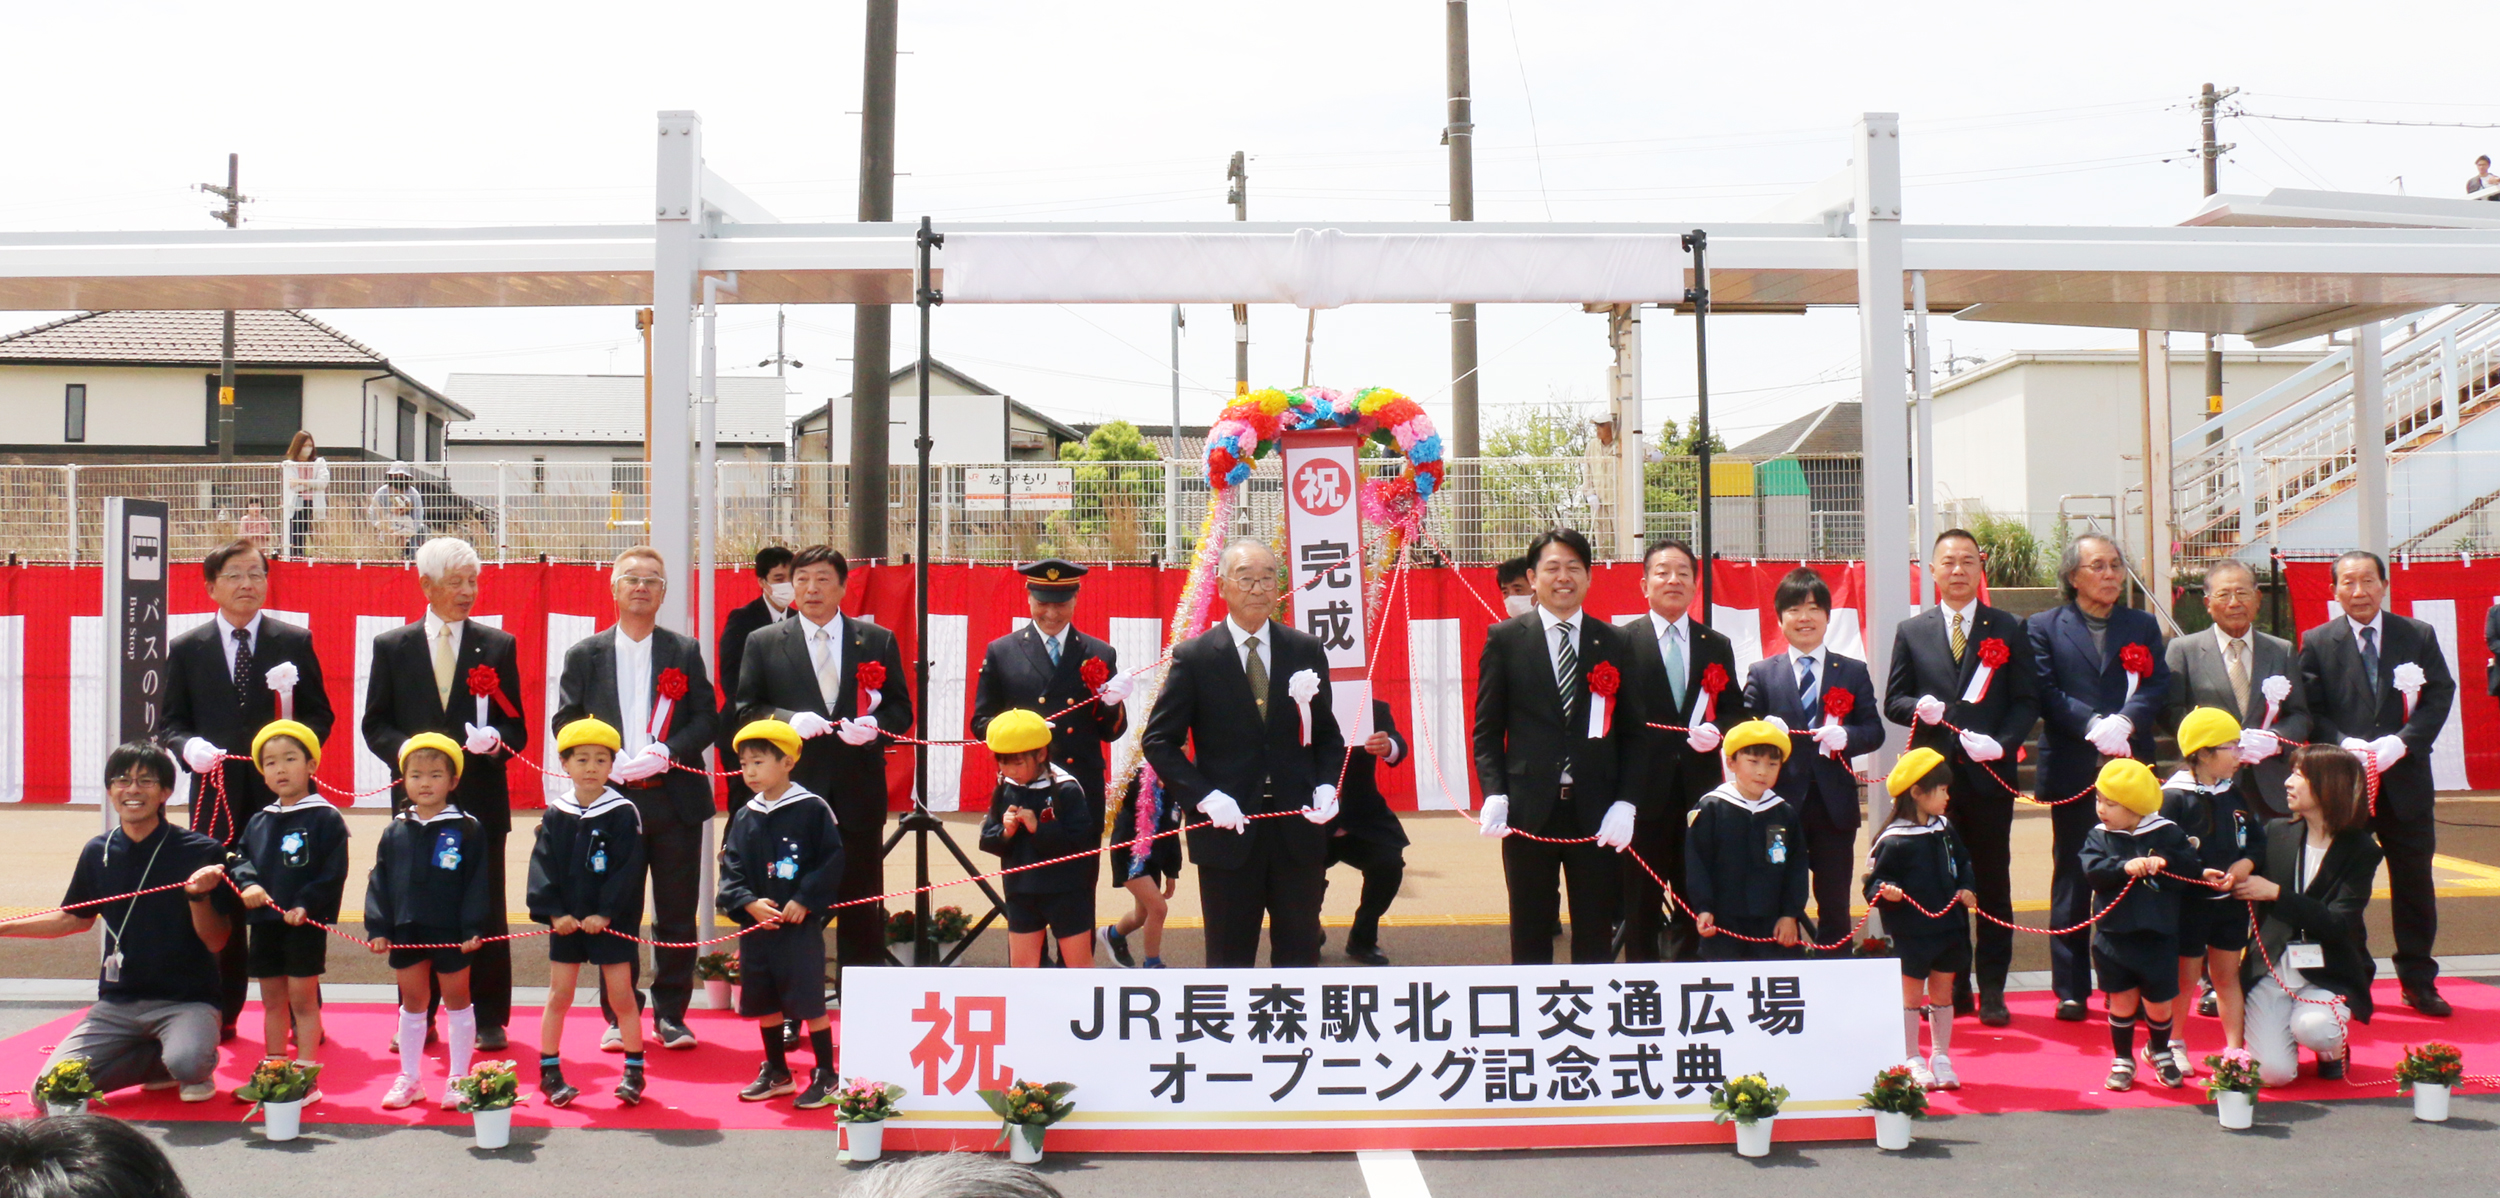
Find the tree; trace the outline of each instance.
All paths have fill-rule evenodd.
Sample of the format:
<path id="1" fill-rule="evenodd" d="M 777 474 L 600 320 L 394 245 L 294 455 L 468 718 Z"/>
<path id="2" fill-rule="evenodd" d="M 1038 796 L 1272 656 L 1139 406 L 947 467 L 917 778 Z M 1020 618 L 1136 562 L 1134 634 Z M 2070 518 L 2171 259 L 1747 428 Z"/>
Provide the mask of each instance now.
<path id="1" fill-rule="evenodd" d="M 1062 555 L 1088 557 L 1105 556 L 1114 561 L 1142 561 L 1141 533 L 1151 532 L 1159 540 L 1164 470 L 1113 463 L 1159 462 L 1163 455 L 1130 422 L 1115 420 L 1096 427 L 1085 442 L 1060 445 L 1060 461 L 1096 464 L 1078 466 L 1074 469 L 1072 510 L 1055 516 L 1051 522 Z M 1149 518 L 1158 526 L 1150 530 L 1144 527 Z"/>

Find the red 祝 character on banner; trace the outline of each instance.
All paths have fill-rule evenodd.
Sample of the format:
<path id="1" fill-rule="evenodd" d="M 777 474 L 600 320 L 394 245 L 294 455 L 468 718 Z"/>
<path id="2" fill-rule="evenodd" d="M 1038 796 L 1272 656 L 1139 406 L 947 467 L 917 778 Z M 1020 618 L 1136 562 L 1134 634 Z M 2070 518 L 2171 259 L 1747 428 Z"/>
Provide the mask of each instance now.
<path id="1" fill-rule="evenodd" d="M 1616 666 L 1609 662 L 1601 662 L 1592 668 L 1588 675 L 1588 684 L 1592 699 L 1588 732 L 1590 738 L 1610 737 L 1615 697 L 1619 691 L 1620 675 Z"/>

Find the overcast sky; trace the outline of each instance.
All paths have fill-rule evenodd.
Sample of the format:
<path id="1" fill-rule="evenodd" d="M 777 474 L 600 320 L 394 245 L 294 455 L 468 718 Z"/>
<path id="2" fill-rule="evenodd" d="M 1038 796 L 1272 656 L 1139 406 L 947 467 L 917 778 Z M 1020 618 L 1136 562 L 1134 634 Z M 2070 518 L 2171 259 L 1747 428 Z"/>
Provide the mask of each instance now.
<path id="1" fill-rule="evenodd" d="M 2205 81 L 2247 89 L 2235 102 L 2254 114 L 2500 125 L 2486 54 L 2489 4 L 2412 3 L 2385 21 L 2348 5 L 1689 4 L 1478 0 L 1472 6 L 1479 219 L 1738 221 L 1842 167 L 1856 113 L 1901 113 L 1908 222 L 2175 224 L 2198 204 L 2191 94 Z M 854 217 L 863 14 L 861 3 L 338 5 L 245 3 L 49 5 L 14 10 L 6 92 L 18 117 L 0 209 L 3 230 L 201 228 L 228 151 L 242 153 L 249 224 L 273 228 L 647 221 L 657 110 L 698 109 L 708 163 L 788 220 Z M 1443 4 L 1427 1 L 904 3 L 896 213 L 906 219 L 1224 220 L 1224 164 L 1234 149 L 1250 153 L 1252 217 L 1309 222 L 1445 219 Z M 1165 420 L 1169 411 L 1168 308 L 958 307 L 938 315 L 937 356 L 1062 419 Z M 2500 128 L 2416 128 L 2226 119 L 2225 192 L 2298 187 L 2453 196 Z M 629 309 L 319 312 L 430 383 L 456 371 L 637 372 Z M 1799 317 L 1731 317 L 1713 325 L 1714 413 L 1732 442 L 1855 390 L 1855 317 L 1842 309 Z M 1602 318 L 1554 305 L 1483 308 L 1483 398 L 1489 427 L 1507 406 L 1600 397 L 1606 362 Z M 1315 382 L 1444 397 L 1449 377 L 1446 316 L 1424 306 L 1343 308 L 1319 314 Z M 794 409 L 848 390 L 848 308 L 788 308 Z M 1203 422 L 1232 387 L 1228 312 L 1192 308 L 1182 351 L 1185 420 Z M 1689 320 L 1651 313 L 1644 392 L 1652 418 L 1688 419 L 1692 405 Z M 1942 322 L 1937 354 L 2134 343 L 2130 333 Z M 1253 309 L 1253 385 L 1291 385 L 1301 377 L 1301 312 Z M 724 365 L 771 356 L 775 310 L 749 306 L 724 314 Z"/>

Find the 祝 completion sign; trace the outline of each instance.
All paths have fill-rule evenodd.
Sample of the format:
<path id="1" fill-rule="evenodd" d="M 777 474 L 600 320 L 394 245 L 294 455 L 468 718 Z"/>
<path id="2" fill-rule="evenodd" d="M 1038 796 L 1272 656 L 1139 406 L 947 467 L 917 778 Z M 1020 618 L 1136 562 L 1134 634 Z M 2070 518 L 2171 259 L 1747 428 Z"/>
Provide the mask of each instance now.
<path id="1" fill-rule="evenodd" d="M 1289 560 L 1283 573 L 1288 585 L 1311 584 L 1291 597 L 1292 626 L 1318 639 L 1326 652 L 1331 674 L 1332 707 L 1347 743 L 1358 744 L 1371 733 L 1368 631 L 1365 624 L 1363 541 L 1358 500 L 1360 437 L 1350 430 L 1287 433 L 1281 438 Z"/>
<path id="2" fill-rule="evenodd" d="M 1872 1134 L 1858 1097 L 1900 1054 L 1897 962 L 1872 959 L 1805 962 L 1342 969 L 1098 971 L 960 969 L 862 970 L 849 974 L 843 1018 L 843 1073 L 902 1085 L 901 1118 L 888 1123 L 887 1144 L 904 1149 L 987 1146 L 999 1123 L 977 1094 L 1015 1081 L 1075 1083 L 1076 1114 L 1050 1131 L 1054 1144 L 1078 1151 L 1246 1151 L 1617 1145 L 1710 1141 L 1730 1134 L 1710 1123 L 1711 1090 L 1731 1077 L 1758 1072 L 1793 1092 L 1778 1124 L 1782 1140 L 1854 1138 Z"/>

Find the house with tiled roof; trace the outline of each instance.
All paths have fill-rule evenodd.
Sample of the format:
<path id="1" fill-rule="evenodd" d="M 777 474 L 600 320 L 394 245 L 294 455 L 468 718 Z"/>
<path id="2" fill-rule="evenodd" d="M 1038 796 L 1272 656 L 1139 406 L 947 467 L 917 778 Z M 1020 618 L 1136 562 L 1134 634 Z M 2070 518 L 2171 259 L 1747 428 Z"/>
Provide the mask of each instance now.
<path id="1" fill-rule="evenodd" d="M 220 311 L 89 311 L 0 337 L 0 461 L 16 463 L 176 462 L 214 460 L 217 454 L 217 399 L 223 316 Z M 274 460 L 298 430 L 311 432 L 323 456 L 333 461 L 384 460 L 437 463 L 444 461 L 447 426 L 471 418 L 469 410 L 393 365 L 384 354 L 297 310 L 253 310 L 236 312 L 236 455 L 239 460 Z"/>

